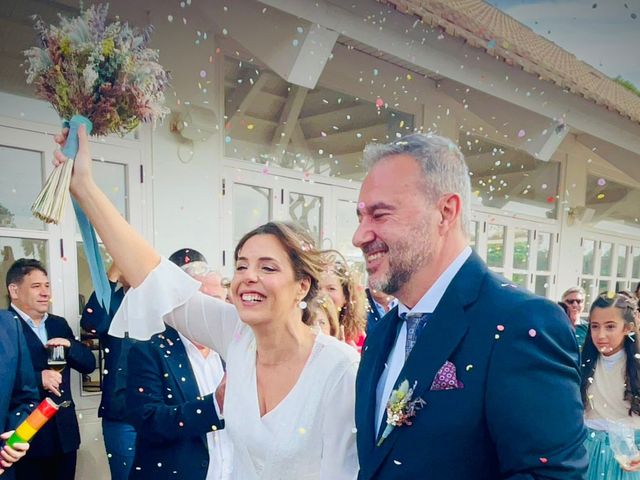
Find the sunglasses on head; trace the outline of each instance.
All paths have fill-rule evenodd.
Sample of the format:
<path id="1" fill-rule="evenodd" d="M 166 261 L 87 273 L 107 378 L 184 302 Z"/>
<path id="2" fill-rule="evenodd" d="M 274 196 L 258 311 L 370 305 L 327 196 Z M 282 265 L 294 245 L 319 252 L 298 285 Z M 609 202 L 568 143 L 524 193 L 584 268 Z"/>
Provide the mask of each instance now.
<path id="1" fill-rule="evenodd" d="M 582 304 L 584 300 L 580 299 L 568 299 L 564 301 L 566 302 L 564 303 L 569 304 L 578 304 L 578 305 Z"/>

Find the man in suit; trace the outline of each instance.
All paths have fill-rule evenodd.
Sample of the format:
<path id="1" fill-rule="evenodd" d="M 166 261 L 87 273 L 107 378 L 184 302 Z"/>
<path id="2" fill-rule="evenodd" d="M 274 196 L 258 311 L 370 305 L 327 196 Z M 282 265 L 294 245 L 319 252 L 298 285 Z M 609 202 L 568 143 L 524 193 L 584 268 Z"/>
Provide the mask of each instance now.
<path id="1" fill-rule="evenodd" d="M 224 374 L 222 362 L 217 353 L 188 339 L 168 325 L 164 333 L 153 336 L 148 342 L 137 342 L 132 346 L 128 360 L 127 403 L 130 421 L 137 430 L 136 451 L 130 479 L 146 479 L 153 475 L 157 479 L 176 478 L 191 480 L 227 480 L 231 475 L 233 450 L 222 422 L 218 416 L 213 398 L 217 387 L 221 384 Z M 201 287 L 202 292 L 224 300 L 225 290 L 220 283 L 220 277 L 208 275 L 210 270 L 203 260 L 184 261 L 184 257 L 191 258 L 198 252 L 190 250 L 188 255 L 178 255 L 188 249 L 182 249 L 171 256 L 172 261 L 196 278 L 209 278 Z M 198 267 L 191 271 L 188 267 Z"/>
<path id="2" fill-rule="evenodd" d="M 368 301 L 367 331 L 374 326 L 392 309 L 397 305 L 397 300 L 392 296 L 388 295 L 381 291 L 368 287 L 365 290 Z"/>
<path id="3" fill-rule="evenodd" d="M 16 261 L 7 272 L 6 282 L 11 301 L 10 311 L 20 320 L 31 358 L 33 370 L 39 385 L 40 400 L 48 397 L 58 404 L 70 400 L 71 406 L 60 410 L 33 438 L 28 456 L 16 465 L 16 479 L 31 480 L 35 478 L 44 478 L 64 480 L 73 479 L 75 475 L 76 459 L 80 441 L 79 428 L 71 394 L 70 375 L 70 367 L 84 374 L 90 374 L 95 368 L 95 359 L 91 351 L 84 345 L 75 339 L 72 331 L 65 319 L 48 313 L 50 294 L 49 282 L 46 270 L 42 264 L 36 260 L 23 258 Z M 67 366 L 61 373 L 49 368 L 47 350 L 49 346 L 64 346 Z"/>
<path id="4" fill-rule="evenodd" d="M 39 402 L 37 386 L 34 376 L 30 357 L 20 325 L 9 312 L 0 311 L 0 431 L 6 432 L 0 436 L 0 440 L 6 440 L 14 429 L 29 415 Z M 0 453 L 0 475 L 14 463 L 24 456 L 30 445 L 21 443 L 12 448 L 4 444 Z M 2 477 L 5 478 L 14 478 L 12 469 Z"/>
<path id="5" fill-rule="evenodd" d="M 110 311 L 106 312 L 93 291 L 83 311 L 80 323 L 83 329 L 96 335 L 100 340 L 100 347 L 104 353 L 104 365 L 101 400 L 97 415 L 102 418 L 103 438 L 112 480 L 127 480 L 133 463 L 136 437 L 135 429 L 126 419 L 126 401 L 127 355 L 134 340 L 127 338 L 119 338 L 108 335 L 111 322 L 122 302 L 127 285 L 115 263 L 107 273 L 111 290 Z"/>
<path id="6" fill-rule="evenodd" d="M 412 134 L 388 145 L 369 145 L 365 150 L 365 161 L 369 169 L 361 189 L 358 206 L 359 225 L 352 242 L 364 252 L 370 286 L 398 298 L 399 303 L 367 337 L 356 384 L 356 427 L 361 480 L 376 479 L 484 480 L 507 479 L 582 479 L 587 465 L 576 339 L 557 305 L 518 288 L 488 270 L 486 265 L 469 247 L 470 190 L 469 173 L 459 148 L 443 137 Z M 391 394 L 405 381 L 414 389 L 411 396 L 416 415 L 404 422 L 400 416 L 386 416 L 388 405 L 410 414 Z"/>

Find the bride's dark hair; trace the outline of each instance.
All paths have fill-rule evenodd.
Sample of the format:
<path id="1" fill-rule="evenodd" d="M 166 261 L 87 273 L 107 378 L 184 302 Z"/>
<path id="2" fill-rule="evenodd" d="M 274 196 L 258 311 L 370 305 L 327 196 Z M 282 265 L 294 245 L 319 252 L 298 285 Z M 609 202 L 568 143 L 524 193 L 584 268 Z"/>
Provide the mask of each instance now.
<path id="1" fill-rule="evenodd" d="M 295 224 L 284 222 L 270 222 L 256 228 L 244 235 L 237 245 L 234 252 L 234 261 L 238 259 L 240 250 L 249 239 L 257 235 L 272 235 L 277 238 L 289 256 L 296 280 L 307 278 L 310 282 L 310 288 L 303 300 L 308 303 L 317 296 L 319 278 L 324 266 L 323 252 L 317 249 L 313 240 L 307 233 Z M 302 318 L 306 324 L 309 320 L 309 309 L 303 309 Z"/>

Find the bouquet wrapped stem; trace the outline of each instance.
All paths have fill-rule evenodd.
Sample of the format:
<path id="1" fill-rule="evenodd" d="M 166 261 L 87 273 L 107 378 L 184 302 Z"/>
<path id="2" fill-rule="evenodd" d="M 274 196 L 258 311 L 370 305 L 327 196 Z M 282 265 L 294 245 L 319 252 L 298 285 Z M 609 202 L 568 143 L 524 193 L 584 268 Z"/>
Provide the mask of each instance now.
<path id="1" fill-rule="evenodd" d="M 74 115 L 69 122 L 65 121 L 63 125 L 69 128 L 68 138 L 61 152 L 69 159 L 61 165 L 57 166 L 48 178 L 42 190 L 32 205 L 32 211 L 36 217 L 47 223 L 58 223 L 62 217 L 66 205 L 73 166 L 73 161 L 77 153 L 78 147 L 78 141 L 77 132 L 80 125 L 85 125 L 88 135 L 92 130 L 92 124 L 90 120 L 83 116 L 79 115 Z"/>
<path id="2" fill-rule="evenodd" d="M 78 127 L 85 125 L 88 134 L 102 136 L 115 133 L 124 135 L 132 131 L 142 122 L 154 123 L 165 116 L 168 110 L 164 105 L 164 89 L 168 83 L 168 74 L 158 62 L 158 51 L 147 47 L 152 27 L 140 31 L 119 20 L 108 22 L 108 4 L 93 5 L 76 17 L 70 19 L 59 14 L 59 25 L 48 25 L 36 16 L 35 28 L 38 34 L 39 45 L 25 50 L 27 82 L 36 85 L 36 96 L 49 102 L 70 129 L 62 153 L 70 160 L 54 170 L 32 207 L 33 214 L 47 223 L 59 223 L 65 209 L 75 156 L 78 150 Z M 89 221 L 78 205 L 73 202 L 95 291 L 103 307 L 108 311 L 111 293 L 98 247 L 97 236 Z"/>

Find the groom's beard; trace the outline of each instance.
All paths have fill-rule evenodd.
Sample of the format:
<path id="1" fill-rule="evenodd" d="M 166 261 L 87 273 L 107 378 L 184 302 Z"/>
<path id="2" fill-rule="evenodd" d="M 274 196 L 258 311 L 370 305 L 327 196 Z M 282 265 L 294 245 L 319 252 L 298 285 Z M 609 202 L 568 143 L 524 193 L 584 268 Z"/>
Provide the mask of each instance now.
<path id="1" fill-rule="evenodd" d="M 433 257 L 431 236 L 428 225 L 426 222 L 417 226 L 400 239 L 392 243 L 387 243 L 388 251 L 387 255 L 388 263 L 388 271 L 383 277 L 376 279 L 370 278 L 369 283 L 370 287 L 390 295 L 395 296 L 411 279 L 415 271 L 431 263 Z"/>

